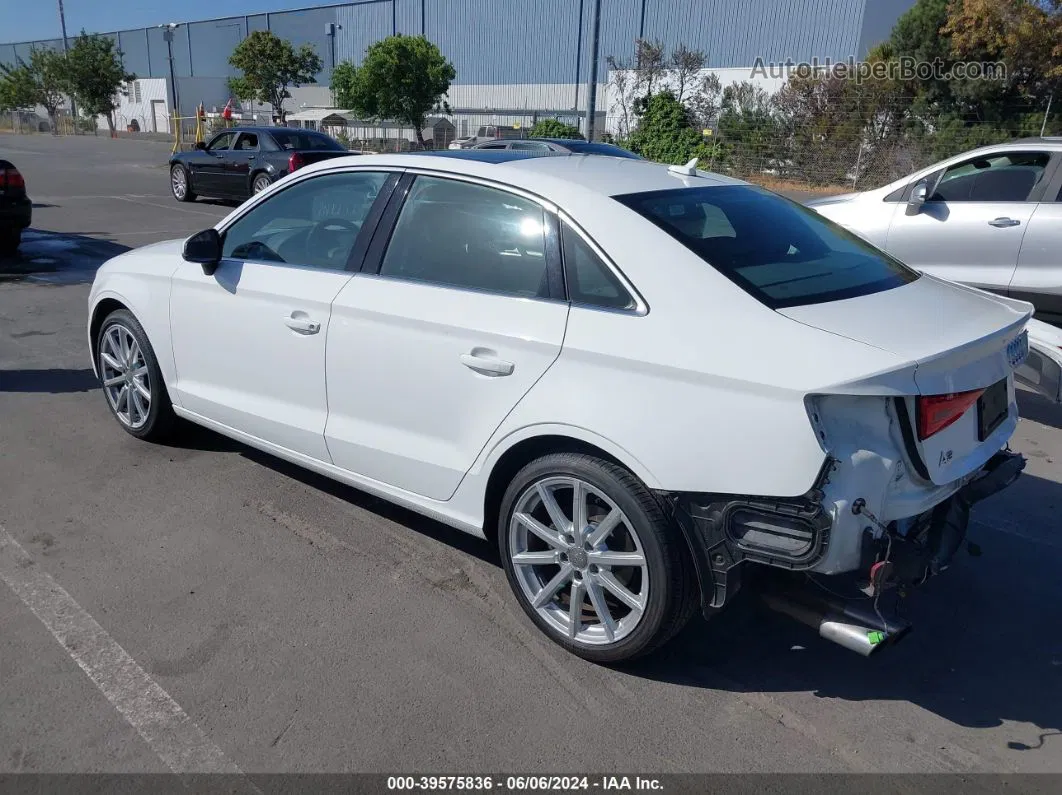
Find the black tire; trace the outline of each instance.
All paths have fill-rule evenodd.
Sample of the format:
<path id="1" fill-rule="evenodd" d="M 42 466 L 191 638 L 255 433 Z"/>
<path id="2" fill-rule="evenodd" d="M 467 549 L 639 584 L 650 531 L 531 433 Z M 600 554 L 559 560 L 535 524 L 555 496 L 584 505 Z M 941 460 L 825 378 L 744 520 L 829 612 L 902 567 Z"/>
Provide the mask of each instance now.
<path id="1" fill-rule="evenodd" d="M 192 184 L 190 174 L 185 167 L 179 164 L 175 164 L 171 169 L 171 192 L 176 200 L 183 202 L 190 202 L 195 201 L 196 195 L 192 190 Z M 178 188 L 177 181 L 179 178 L 183 178 L 185 189 L 182 195 Z"/>
<path id="2" fill-rule="evenodd" d="M 544 456 L 525 466 L 512 480 L 503 498 L 498 519 L 498 538 L 501 557 L 509 584 L 526 614 L 552 640 L 579 657 L 598 663 L 616 663 L 647 655 L 661 647 L 684 627 L 696 609 L 698 590 L 689 551 L 681 531 L 664 514 L 659 503 L 642 483 L 629 471 L 615 464 L 586 454 L 558 453 Z M 611 643 L 593 644 L 570 638 L 540 614 L 524 591 L 516 572 L 510 540 L 510 524 L 518 502 L 537 482 L 556 477 L 575 477 L 605 496 L 622 511 L 641 545 L 649 581 L 648 596 L 640 618 L 627 635 Z M 592 575 L 583 570 L 575 576 L 589 579 Z"/>
<path id="3" fill-rule="evenodd" d="M 256 174 L 252 180 L 250 195 L 254 195 L 269 187 L 273 183 L 268 174 L 264 173 Z"/>
<path id="4" fill-rule="evenodd" d="M 104 339 L 115 326 L 123 329 L 134 338 L 142 356 L 143 364 L 147 369 L 147 385 L 150 392 L 150 400 L 145 422 L 135 426 L 125 421 L 110 398 L 107 387 L 103 387 L 105 403 L 119 425 L 128 433 L 141 440 L 156 442 L 166 439 L 174 429 L 177 419 L 154 351 L 142 326 L 131 312 L 125 309 L 119 309 L 108 315 L 101 326 L 99 334 L 95 342 L 95 355 L 102 387 L 105 379 L 106 372 L 114 369 L 105 363 L 103 355 Z"/>
<path id="5" fill-rule="evenodd" d="M 0 232 L 0 256 L 15 256 L 21 243 L 21 230 L 16 229 L 14 230 L 7 230 Z"/>

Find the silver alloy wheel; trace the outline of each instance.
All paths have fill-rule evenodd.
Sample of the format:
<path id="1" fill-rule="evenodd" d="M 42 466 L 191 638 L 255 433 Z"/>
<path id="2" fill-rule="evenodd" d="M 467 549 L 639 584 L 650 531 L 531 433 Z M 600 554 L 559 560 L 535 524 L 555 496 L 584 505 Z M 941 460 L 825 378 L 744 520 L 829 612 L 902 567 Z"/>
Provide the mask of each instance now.
<path id="1" fill-rule="evenodd" d="M 590 645 L 608 645 L 625 638 L 637 627 L 648 604 L 650 583 L 645 553 L 634 527 L 620 508 L 599 490 L 580 478 L 568 476 L 555 476 L 536 481 L 517 498 L 508 528 L 508 547 L 516 578 L 525 597 L 543 620 L 556 631 L 574 641 Z M 560 505 L 570 506 L 567 513 Z"/>
<path id="2" fill-rule="evenodd" d="M 108 401 L 120 422 L 135 430 L 141 428 L 147 421 L 151 406 L 152 393 L 149 371 L 146 360 L 132 332 L 120 323 L 109 326 L 101 339 L 99 353 L 99 367 L 104 390 Z"/>
<path id="3" fill-rule="evenodd" d="M 188 187 L 186 173 L 182 167 L 175 167 L 171 172 L 171 183 L 173 195 L 180 200 L 186 196 Z"/>
<path id="4" fill-rule="evenodd" d="M 264 175 L 260 175 L 254 180 L 252 188 L 254 194 L 256 194 L 264 190 L 270 186 L 271 182 L 268 176 Z"/>

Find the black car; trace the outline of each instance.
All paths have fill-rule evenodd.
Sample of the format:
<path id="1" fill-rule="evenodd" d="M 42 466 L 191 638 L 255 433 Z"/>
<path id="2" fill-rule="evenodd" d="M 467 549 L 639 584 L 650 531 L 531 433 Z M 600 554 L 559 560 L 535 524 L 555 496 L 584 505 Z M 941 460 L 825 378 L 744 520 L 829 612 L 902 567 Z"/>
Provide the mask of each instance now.
<path id="1" fill-rule="evenodd" d="M 31 224 L 32 203 L 27 195 L 24 178 L 15 166 L 7 160 L 0 158 L 0 255 L 10 255 L 16 252 L 21 241 L 21 232 Z"/>
<path id="2" fill-rule="evenodd" d="M 326 134 L 311 130 L 282 127 L 234 127 L 218 133 L 206 143 L 198 144 L 196 149 L 176 154 L 170 159 L 171 190 L 177 201 L 192 201 L 198 196 L 242 200 L 266 188 L 273 182 L 305 165 L 323 160 L 353 154 L 340 143 Z"/>

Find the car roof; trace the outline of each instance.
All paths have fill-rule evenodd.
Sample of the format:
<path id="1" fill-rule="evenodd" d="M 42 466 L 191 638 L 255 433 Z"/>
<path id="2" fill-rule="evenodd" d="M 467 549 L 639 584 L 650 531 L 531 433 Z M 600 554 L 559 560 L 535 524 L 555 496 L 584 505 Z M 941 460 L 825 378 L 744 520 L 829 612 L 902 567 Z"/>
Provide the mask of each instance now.
<path id="1" fill-rule="evenodd" d="M 574 187 L 605 196 L 692 187 L 704 187 L 748 184 L 742 181 L 722 175 L 701 171 L 692 176 L 671 172 L 668 165 L 646 160 L 564 152 L 525 150 L 443 150 L 423 152 L 356 156 L 348 163 L 359 167 L 420 168 L 458 175 L 480 177 L 538 193 L 546 197 L 563 197 L 566 190 Z M 342 163 L 338 158 L 304 167 L 299 171 L 333 169 Z"/>
<path id="2" fill-rule="evenodd" d="M 293 128 L 285 126 L 236 126 L 217 131 L 218 133 L 231 132 L 241 132 L 264 133 L 270 134 L 284 131 L 291 132 L 304 133 L 329 137 L 324 133 L 320 131 L 303 128 Z"/>

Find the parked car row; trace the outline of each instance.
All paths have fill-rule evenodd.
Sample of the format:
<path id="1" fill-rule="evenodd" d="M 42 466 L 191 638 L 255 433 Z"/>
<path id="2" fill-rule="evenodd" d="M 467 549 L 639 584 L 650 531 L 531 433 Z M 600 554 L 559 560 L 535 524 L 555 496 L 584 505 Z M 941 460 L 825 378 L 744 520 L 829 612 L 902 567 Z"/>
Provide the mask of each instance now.
<path id="1" fill-rule="evenodd" d="M 88 344 L 108 408 L 122 429 L 144 440 L 161 439 L 186 419 L 496 543 L 516 601 L 547 637 L 584 658 L 608 663 L 649 653 L 670 639 L 699 607 L 708 616 L 730 605 L 744 582 L 763 589 L 769 603 L 860 654 L 870 654 L 903 636 L 910 625 L 897 616 L 806 588 L 809 571 L 832 592 L 867 596 L 922 583 L 945 569 L 964 541 L 970 506 L 1014 482 L 1025 461 L 1006 447 L 1017 425 L 1016 374 L 1037 367 L 1029 353 L 1031 304 L 956 284 L 910 267 L 822 214 L 747 183 L 685 167 L 565 151 L 471 150 L 334 159 L 288 170 L 209 230 L 124 254 L 101 267 L 89 296 Z M 184 193 L 202 191 L 193 163 L 215 155 L 208 149 L 175 163 L 190 174 Z M 251 167 L 230 183 L 250 190 Z"/>

